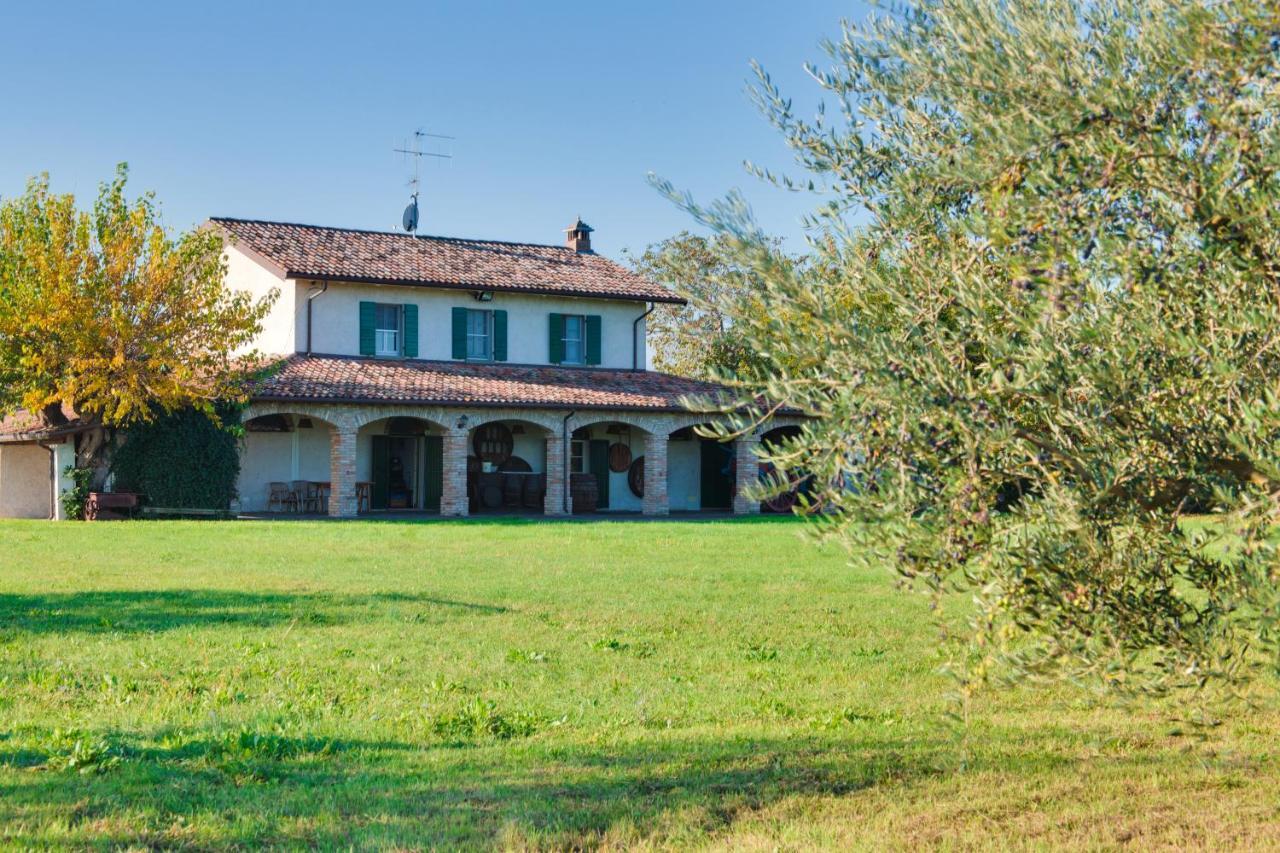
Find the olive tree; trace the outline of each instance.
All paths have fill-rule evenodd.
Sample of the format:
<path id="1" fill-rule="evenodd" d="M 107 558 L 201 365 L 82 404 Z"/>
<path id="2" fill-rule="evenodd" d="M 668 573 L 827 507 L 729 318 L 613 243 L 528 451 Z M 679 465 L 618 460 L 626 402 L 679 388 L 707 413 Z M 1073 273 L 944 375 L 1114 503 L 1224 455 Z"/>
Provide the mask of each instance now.
<path id="1" fill-rule="evenodd" d="M 1262 0 L 1203 3 L 1156 0 L 934 0 L 874 15 L 827 44 L 831 67 L 810 69 L 830 109 L 804 119 L 762 71 L 755 94 L 809 175 L 764 177 L 828 195 L 810 222 L 812 258 L 802 267 L 781 263 L 757 236 L 737 198 L 706 207 L 679 200 L 733 242 L 739 263 L 757 270 L 766 310 L 742 312 L 733 323 L 770 361 L 765 372 L 731 379 L 755 416 L 768 404 L 796 406 L 817 416 L 797 439 L 765 451 L 776 469 L 812 472 L 827 531 L 845 540 L 858 559 L 891 564 L 913 583 L 975 602 L 957 659 L 966 689 L 1006 676 L 1068 677 L 1151 691 L 1258 683 L 1252 676 L 1276 666 L 1277 562 L 1273 542 L 1280 468 L 1280 8 Z"/>

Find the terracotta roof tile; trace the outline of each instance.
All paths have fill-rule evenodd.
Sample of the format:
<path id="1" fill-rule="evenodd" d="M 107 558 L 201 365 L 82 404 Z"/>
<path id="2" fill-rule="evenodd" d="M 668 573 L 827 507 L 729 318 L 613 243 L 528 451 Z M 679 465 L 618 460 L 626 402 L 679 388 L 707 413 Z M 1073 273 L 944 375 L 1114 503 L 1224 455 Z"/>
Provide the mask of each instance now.
<path id="1" fill-rule="evenodd" d="M 427 405 L 487 405 L 521 407 L 588 408 L 669 411 L 687 411 L 680 401 L 687 396 L 713 397 L 726 392 L 723 386 L 656 372 L 603 369 L 412 360 L 397 361 L 335 356 L 297 356 L 285 358 L 275 373 L 263 380 L 253 395 L 255 400 L 416 404 Z"/>
<path id="2" fill-rule="evenodd" d="M 227 231 L 233 242 L 264 258 L 289 278 L 365 282 L 665 302 L 684 302 L 673 292 L 630 271 L 605 257 L 558 246 L 438 237 L 217 217 L 209 220 Z"/>
<path id="3" fill-rule="evenodd" d="M 63 415 L 68 418 L 68 423 L 57 427 L 47 427 L 38 414 L 27 410 L 20 410 L 0 418 L 0 443 L 11 442 L 26 442 L 43 440 L 82 431 L 88 427 L 80 422 L 73 409 L 63 404 Z"/>

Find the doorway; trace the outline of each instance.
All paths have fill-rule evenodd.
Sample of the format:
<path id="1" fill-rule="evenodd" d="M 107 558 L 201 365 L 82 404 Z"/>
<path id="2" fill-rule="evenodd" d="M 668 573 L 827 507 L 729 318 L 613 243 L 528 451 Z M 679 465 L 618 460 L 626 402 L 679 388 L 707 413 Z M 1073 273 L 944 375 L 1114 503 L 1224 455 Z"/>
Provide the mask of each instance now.
<path id="1" fill-rule="evenodd" d="M 439 511 L 443 482 L 443 449 L 441 436 L 405 435 L 373 435 L 372 439 L 370 504 L 372 510 L 407 510 L 418 509 Z"/>
<path id="2" fill-rule="evenodd" d="M 734 450 L 731 444 L 713 439 L 701 438 L 700 443 L 701 462 L 700 467 L 700 507 L 704 510 L 726 510 L 731 508 L 734 485 Z"/>
<path id="3" fill-rule="evenodd" d="M 588 455 L 588 471 L 596 478 L 598 487 L 597 509 L 607 509 L 609 505 L 610 469 L 608 458 L 610 441 L 592 438 L 589 442 Z"/>

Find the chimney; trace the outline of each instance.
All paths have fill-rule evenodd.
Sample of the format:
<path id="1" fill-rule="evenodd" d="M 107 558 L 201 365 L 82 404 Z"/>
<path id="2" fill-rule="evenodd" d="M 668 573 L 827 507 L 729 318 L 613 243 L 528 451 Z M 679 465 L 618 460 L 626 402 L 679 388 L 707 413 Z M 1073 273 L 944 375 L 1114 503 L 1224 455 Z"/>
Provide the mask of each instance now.
<path id="1" fill-rule="evenodd" d="M 594 230 L 579 217 L 575 223 L 565 230 L 567 235 L 566 246 L 578 253 L 591 253 L 590 234 Z"/>

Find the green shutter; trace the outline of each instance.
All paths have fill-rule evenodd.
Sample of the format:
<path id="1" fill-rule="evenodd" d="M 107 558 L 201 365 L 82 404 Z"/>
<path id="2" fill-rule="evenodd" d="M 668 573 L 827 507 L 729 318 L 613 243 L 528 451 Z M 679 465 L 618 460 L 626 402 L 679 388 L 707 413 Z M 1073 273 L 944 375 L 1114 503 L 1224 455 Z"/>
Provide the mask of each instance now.
<path id="1" fill-rule="evenodd" d="M 549 328 L 549 360 L 551 364 L 561 364 L 564 359 L 564 314 L 551 313 Z"/>
<path id="2" fill-rule="evenodd" d="M 425 436 L 424 498 L 423 503 L 424 509 L 439 512 L 443 490 L 443 445 L 441 436 Z"/>
<path id="3" fill-rule="evenodd" d="M 387 509 L 390 478 L 390 437 L 382 435 L 374 435 L 371 441 L 371 468 L 370 509 Z"/>
<path id="4" fill-rule="evenodd" d="M 359 302 L 359 354 L 365 356 L 373 356 L 375 352 L 375 336 L 376 306 L 374 302 L 363 301 Z"/>
<path id="5" fill-rule="evenodd" d="M 468 309 L 456 307 L 452 309 L 452 358 L 465 360 L 467 355 L 467 313 Z"/>
<path id="6" fill-rule="evenodd" d="M 507 310 L 494 310 L 493 315 L 493 331 L 494 335 L 493 350 L 493 357 L 495 361 L 507 361 Z"/>
<path id="7" fill-rule="evenodd" d="M 403 349 L 403 356 L 407 358 L 418 358 L 418 306 L 413 304 L 404 304 L 403 309 L 403 332 L 404 336 Z"/>
<path id="8" fill-rule="evenodd" d="M 600 315 L 587 315 L 585 319 L 586 344 L 585 348 L 586 356 L 586 364 L 591 365 L 597 365 L 601 363 L 601 341 L 602 319 Z"/>

